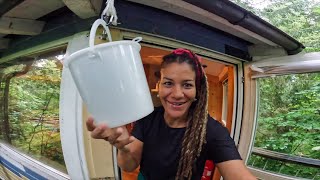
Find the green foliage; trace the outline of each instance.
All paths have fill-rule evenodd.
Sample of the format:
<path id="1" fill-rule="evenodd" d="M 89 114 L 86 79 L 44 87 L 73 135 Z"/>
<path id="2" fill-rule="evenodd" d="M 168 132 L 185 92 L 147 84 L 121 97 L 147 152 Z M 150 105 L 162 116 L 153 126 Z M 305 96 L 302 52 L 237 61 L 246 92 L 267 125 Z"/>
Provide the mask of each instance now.
<path id="1" fill-rule="evenodd" d="M 43 161 L 47 164 L 51 164 L 55 167 L 64 170 L 64 162 L 60 139 L 59 120 L 59 95 L 60 91 L 61 69 L 57 66 L 58 62 L 54 60 L 47 59 L 43 59 L 33 63 L 32 68 L 27 74 L 13 78 L 10 83 L 9 112 L 9 118 L 11 131 L 10 134 L 12 140 L 12 144 L 24 152 Z M 19 69 L 21 65 L 7 68 L 4 72 L 7 73 L 14 72 Z"/>
<path id="2" fill-rule="evenodd" d="M 11 66 L 2 70 L 1 69 L 1 73 L 6 74 L 13 72 L 17 72 L 22 70 L 25 66 L 26 65 L 21 64 L 19 65 Z"/>
<path id="3" fill-rule="evenodd" d="M 253 1 L 247 0 L 232 0 L 232 2 L 233 2 L 239 6 L 247 10 L 252 11 L 256 13 L 259 11 L 255 11 L 254 5 L 255 5 Z"/>
<path id="4" fill-rule="evenodd" d="M 320 36 L 320 3 L 315 0 L 272 0 L 270 5 L 261 11 L 261 15 L 265 17 L 269 22 L 283 31 L 289 34 L 303 43 L 306 47 L 306 52 L 316 52 L 320 51 L 320 41 L 318 40 Z"/>
<path id="5" fill-rule="evenodd" d="M 259 80 L 260 86 L 260 102 L 258 122 L 258 130 L 255 143 L 255 147 L 261 147 L 270 150 L 301 156 L 305 156 L 313 158 L 320 159 L 320 151 L 313 151 L 312 148 L 320 145 L 320 114 L 319 110 L 320 104 L 320 74 L 315 73 L 313 74 L 309 74 L 289 75 L 271 78 L 267 78 Z"/>
<path id="6" fill-rule="evenodd" d="M 320 36 L 320 2 L 317 0 L 274 0 L 262 1 L 236 0 L 231 0 L 235 3 L 259 16 L 265 20 L 286 33 L 290 35 L 305 45 L 306 49 L 304 50 L 307 52 L 320 52 L 320 41 L 318 40 Z"/>
<path id="7" fill-rule="evenodd" d="M 291 155 L 320 159 L 320 152 L 318 146 L 320 146 L 320 73 L 311 73 L 309 74 L 303 74 L 289 75 L 266 78 L 259 79 L 259 87 L 260 97 L 258 119 L 258 124 L 254 146 L 274 151 Z M 263 168 L 270 171 L 279 172 L 281 167 L 281 173 L 296 176 L 297 171 L 299 171 L 298 176 L 312 179 L 319 170 L 316 171 L 309 167 L 304 167 L 300 165 L 291 164 L 278 161 L 255 156 L 250 156 L 250 162 L 256 167 Z M 265 168 L 267 162 L 272 168 Z"/>

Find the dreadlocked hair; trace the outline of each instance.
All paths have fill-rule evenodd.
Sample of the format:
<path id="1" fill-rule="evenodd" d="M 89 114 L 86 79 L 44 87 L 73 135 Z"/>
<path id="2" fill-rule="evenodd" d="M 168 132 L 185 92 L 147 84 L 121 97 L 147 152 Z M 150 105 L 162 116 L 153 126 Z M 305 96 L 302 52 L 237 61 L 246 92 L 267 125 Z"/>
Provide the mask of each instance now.
<path id="1" fill-rule="evenodd" d="M 207 78 L 205 74 L 197 56 L 192 53 L 193 57 L 191 57 L 186 53 L 178 54 L 172 53 L 163 57 L 163 61 L 160 68 L 162 68 L 171 63 L 186 63 L 190 64 L 196 75 L 196 81 L 199 80 L 199 85 L 196 84 L 196 95 L 197 101 L 193 102 L 189 110 L 187 118 L 188 122 L 182 143 L 182 148 L 180 154 L 180 158 L 175 180 L 179 180 L 186 179 L 190 180 L 192 176 L 192 170 L 198 157 L 199 157 L 203 146 L 206 142 L 206 130 L 208 118 L 208 88 Z M 197 72 L 202 73 L 201 77 L 197 77 L 199 76 Z"/>

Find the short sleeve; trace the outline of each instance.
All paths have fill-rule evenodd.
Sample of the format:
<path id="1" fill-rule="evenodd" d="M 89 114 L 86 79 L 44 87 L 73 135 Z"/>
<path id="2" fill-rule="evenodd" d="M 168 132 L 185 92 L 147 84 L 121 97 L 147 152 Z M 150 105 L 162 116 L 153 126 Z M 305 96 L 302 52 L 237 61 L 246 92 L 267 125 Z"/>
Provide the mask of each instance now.
<path id="1" fill-rule="evenodd" d="M 150 129 L 152 129 L 152 122 L 151 120 L 155 119 L 155 115 L 160 112 L 161 109 L 157 108 L 155 108 L 153 112 L 145 117 L 135 122 L 131 133 L 132 135 L 133 136 L 138 139 L 142 142 L 144 142 L 146 137 L 145 136 Z"/>
<path id="2" fill-rule="evenodd" d="M 230 136 L 228 131 L 227 128 L 223 127 L 219 122 L 211 118 L 208 119 L 207 133 L 207 137 L 208 157 L 216 163 L 218 163 L 230 160 L 241 160 L 241 157 L 237 149 L 233 140 Z"/>
<path id="3" fill-rule="evenodd" d="M 133 136 L 138 139 L 142 142 L 144 142 L 143 130 L 144 128 L 143 129 L 144 123 L 144 119 L 145 118 L 141 119 L 135 122 L 133 128 L 132 133 L 131 131 L 132 136 Z"/>

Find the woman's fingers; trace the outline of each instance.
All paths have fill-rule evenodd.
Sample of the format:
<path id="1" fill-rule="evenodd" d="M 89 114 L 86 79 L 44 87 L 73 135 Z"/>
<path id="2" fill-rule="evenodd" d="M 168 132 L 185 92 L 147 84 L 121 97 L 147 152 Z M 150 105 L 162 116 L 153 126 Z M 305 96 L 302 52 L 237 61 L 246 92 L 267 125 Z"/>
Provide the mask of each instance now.
<path id="1" fill-rule="evenodd" d="M 91 117 L 90 116 L 86 122 L 87 128 L 91 133 L 92 138 L 99 139 L 103 139 L 109 142 L 110 144 L 115 146 L 116 148 L 121 149 L 125 147 L 128 144 L 134 141 L 136 139 L 132 136 L 129 136 L 125 126 L 112 129 L 108 128 L 107 126 L 103 124 L 101 125 L 95 126 L 93 122 L 95 120 Z"/>
<path id="2" fill-rule="evenodd" d="M 123 148 L 125 148 L 126 145 L 131 143 L 136 139 L 132 136 L 130 136 L 130 137 L 121 141 L 116 142 L 114 145 L 114 146 L 120 150 Z"/>
<path id="3" fill-rule="evenodd" d="M 99 139 L 103 139 L 108 138 L 109 134 L 108 131 L 112 131 L 108 128 L 107 127 L 107 126 L 102 124 L 102 125 L 97 126 L 91 133 L 91 136 L 94 138 Z"/>
<path id="4" fill-rule="evenodd" d="M 90 116 L 90 118 L 89 116 L 86 122 L 86 124 L 88 131 L 92 131 L 97 127 L 94 125 L 94 121 L 93 117 Z"/>
<path id="5" fill-rule="evenodd" d="M 118 138 L 122 135 L 123 131 L 123 129 L 121 128 L 116 128 L 115 130 L 114 128 L 114 133 L 113 133 L 109 136 L 107 140 L 113 145 L 114 144 L 118 141 L 119 141 Z"/>

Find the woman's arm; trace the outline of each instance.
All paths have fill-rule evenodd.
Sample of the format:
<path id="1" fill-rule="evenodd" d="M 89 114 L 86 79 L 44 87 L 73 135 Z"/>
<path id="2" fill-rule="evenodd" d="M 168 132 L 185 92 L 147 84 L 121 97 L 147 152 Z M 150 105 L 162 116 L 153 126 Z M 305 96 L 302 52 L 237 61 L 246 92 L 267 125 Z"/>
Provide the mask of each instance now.
<path id="1" fill-rule="evenodd" d="M 129 172 L 134 171 L 140 164 L 142 152 L 143 144 L 141 141 L 133 137 L 134 138 L 133 142 L 118 150 L 117 158 L 119 167 L 123 170 Z"/>
<path id="2" fill-rule="evenodd" d="M 242 180 L 257 180 L 257 178 L 252 175 L 249 171 L 245 165 L 242 160 L 230 160 L 225 162 L 217 163 L 216 165 L 218 168 L 222 176 L 225 180 L 235 180 L 233 179 Z"/>
<path id="3" fill-rule="evenodd" d="M 130 136 L 125 126 L 123 126 L 115 128 L 109 128 L 105 125 L 102 125 L 104 124 L 98 126 L 94 125 L 93 121 L 94 121 L 92 117 L 89 117 L 86 123 L 88 131 L 92 132 L 91 133 L 91 136 L 96 139 L 103 139 L 107 141 L 118 149 L 118 153 L 117 157 L 118 161 L 118 164 L 122 170 L 127 171 L 133 171 L 139 166 L 141 159 L 143 144 L 144 143 L 132 136 Z"/>

